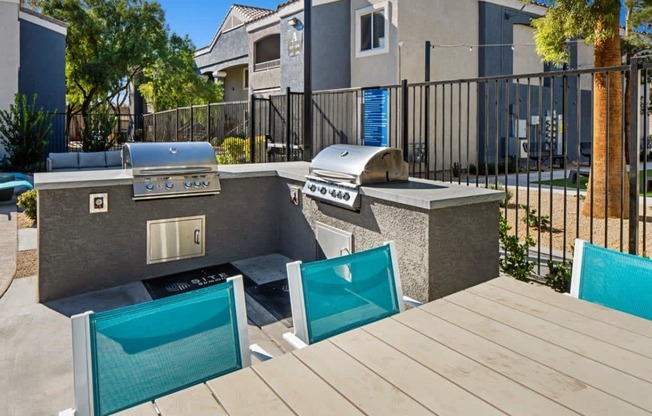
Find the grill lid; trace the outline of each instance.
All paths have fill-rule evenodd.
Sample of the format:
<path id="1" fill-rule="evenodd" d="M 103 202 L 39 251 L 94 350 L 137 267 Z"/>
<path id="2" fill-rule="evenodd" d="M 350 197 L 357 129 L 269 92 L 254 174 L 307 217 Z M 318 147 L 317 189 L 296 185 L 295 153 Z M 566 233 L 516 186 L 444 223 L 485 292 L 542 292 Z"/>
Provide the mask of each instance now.
<path id="1" fill-rule="evenodd" d="M 160 143 L 126 143 L 123 147 L 123 168 L 131 171 L 134 176 L 188 175 L 213 172 L 217 172 L 217 166 L 214 149 L 210 143 L 206 142 L 162 142 Z"/>
<path id="2" fill-rule="evenodd" d="M 359 186 L 377 183 L 408 180 L 408 165 L 403 159 L 402 151 L 396 148 L 349 145 L 332 145 L 322 150 L 313 160 L 309 169 L 311 175 L 337 182 L 350 182 Z"/>
<path id="3" fill-rule="evenodd" d="M 123 166 L 133 177 L 133 200 L 209 195 L 219 194 L 221 188 L 217 170 L 217 164 L 213 148 L 209 142 L 165 142 L 163 143 L 128 143 L 123 146 Z"/>

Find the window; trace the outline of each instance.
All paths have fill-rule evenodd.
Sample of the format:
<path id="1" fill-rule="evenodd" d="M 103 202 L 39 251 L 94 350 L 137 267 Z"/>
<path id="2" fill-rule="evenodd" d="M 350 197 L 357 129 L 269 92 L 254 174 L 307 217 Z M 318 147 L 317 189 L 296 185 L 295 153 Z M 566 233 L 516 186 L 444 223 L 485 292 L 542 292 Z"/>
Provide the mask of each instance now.
<path id="1" fill-rule="evenodd" d="M 243 89 L 247 90 L 249 87 L 249 73 L 248 68 L 244 68 L 243 73 Z"/>
<path id="2" fill-rule="evenodd" d="M 263 38 L 256 42 L 255 46 L 254 67 L 254 72 L 279 67 L 280 65 L 280 34 L 274 34 Z"/>
<path id="3" fill-rule="evenodd" d="M 387 3 L 383 3 L 362 9 L 356 12 L 356 56 L 366 56 L 380 53 L 384 53 L 388 51 L 388 44 L 387 40 L 388 28 Z"/>

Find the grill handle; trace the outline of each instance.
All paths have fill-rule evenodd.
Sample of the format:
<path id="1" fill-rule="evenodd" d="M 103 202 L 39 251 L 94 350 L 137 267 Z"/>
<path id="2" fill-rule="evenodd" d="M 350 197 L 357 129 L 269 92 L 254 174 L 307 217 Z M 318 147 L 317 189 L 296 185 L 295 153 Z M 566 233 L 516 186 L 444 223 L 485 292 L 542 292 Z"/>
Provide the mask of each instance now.
<path id="1" fill-rule="evenodd" d="M 194 232 L 194 240 L 195 244 L 201 244 L 200 239 L 200 229 L 195 229 Z"/>
<path id="2" fill-rule="evenodd" d="M 161 176 L 165 175 L 182 174 L 195 174 L 208 173 L 212 171 L 212 168 L 208 167 L 170 167 L 166 168 L 146 168 L 140 169 L 139 173 L 140 175 L 147 174 Z"/>

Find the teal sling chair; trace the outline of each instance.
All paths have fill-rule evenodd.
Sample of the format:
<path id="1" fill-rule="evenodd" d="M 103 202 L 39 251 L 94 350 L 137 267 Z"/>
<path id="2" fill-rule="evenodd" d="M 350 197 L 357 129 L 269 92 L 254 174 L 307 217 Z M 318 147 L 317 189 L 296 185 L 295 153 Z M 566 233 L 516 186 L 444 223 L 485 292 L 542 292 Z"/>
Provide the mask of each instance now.
<path id="1" fill-rule="evenodd" d="M 299 261 L 287 264 L 288 281 L 294 327 L 294 333 L 284 333 L 283 338 L 296 348 L 302 348 L 307 345 L 404 311 L 404 304 L 394 241 L 379 247 L 349 255 L 304 264 Z"/>
<path id="2" fill-rule="evenodd" d="M 99 313 L 88 312 L 72 317 L 74 380 L 76 410 L 68 409 L 59 415 L 100 416 L 114 413 L 155 399 L 250 365 L 248 332 L 242 277 L 236 276 L 221 284 L 153 301 Z"/>
<path id="3" fill-rule="evenodd" d="M 575 253 L 573 264 L 571 287 L 570 294 L 574 297 L 647 319 L 652 320 L 652 260 L 603 248 L 578 239 L 575 243 Z"/>

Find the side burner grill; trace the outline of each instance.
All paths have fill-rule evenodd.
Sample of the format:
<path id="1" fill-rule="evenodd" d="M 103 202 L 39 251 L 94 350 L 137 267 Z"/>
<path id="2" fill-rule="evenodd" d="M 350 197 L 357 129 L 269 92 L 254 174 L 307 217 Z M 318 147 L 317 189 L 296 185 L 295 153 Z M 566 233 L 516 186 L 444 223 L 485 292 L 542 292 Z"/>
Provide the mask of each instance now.
<path id="1" fill-rule="evenodd" d="M 339 206 L 352 210 L 360 210 L 360 200 L 359 187 L 373 184 L 408 180 L 408 165 L 403 159 L 402 150 L 394 148 L 347 145 L 333 145 L 321 151 L 312 161 L 303 191 L 305 195 L 320 201 Z"/>
<path id="2" fill-rule="evenodd" d="M 217 164 L 213 147 L 207 142 L 164 142 L 160 143 L 126 143 L 123 147 L 123 168 L 133 175 L 133 200 L 206 195 L 218 194 L 221 188 L 217 172 Z"/>

